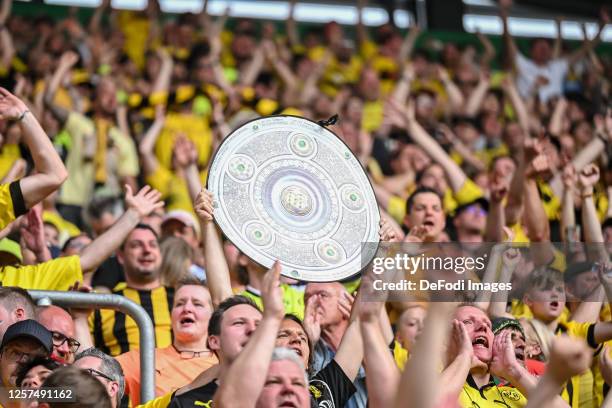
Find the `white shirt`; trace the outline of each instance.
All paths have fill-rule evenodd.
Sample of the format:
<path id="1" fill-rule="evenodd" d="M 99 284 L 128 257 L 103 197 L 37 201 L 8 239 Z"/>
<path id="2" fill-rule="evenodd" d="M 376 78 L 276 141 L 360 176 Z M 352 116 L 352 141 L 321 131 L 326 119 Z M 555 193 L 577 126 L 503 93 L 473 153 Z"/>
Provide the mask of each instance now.
<path id="1" fill-rule="evenodd" d="M 540 87 L 539 92 L 540 101 L 545 102 L 552 97 L 561 95 L 563 90 L 563 82 L 568 70 L 569 66 L 568 62 L 566 58 L 553 59 L 543 66 L 536 65 L 533 61 L 527 58 L 520 53 L 517 53 L 515 64 L 518 70 L 517 85 L 520 95 L 525 98 L 529 96 L 532 92 L 536 79 L 540 76 L 544 77 L 548 80 L 548 84 Z"/>

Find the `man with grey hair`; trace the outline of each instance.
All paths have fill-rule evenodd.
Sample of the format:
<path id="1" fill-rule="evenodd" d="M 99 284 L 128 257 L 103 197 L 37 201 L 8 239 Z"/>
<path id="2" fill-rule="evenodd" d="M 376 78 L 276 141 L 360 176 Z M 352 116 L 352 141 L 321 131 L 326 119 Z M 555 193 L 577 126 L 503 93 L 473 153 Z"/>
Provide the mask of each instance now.
<path id="1" fill-rule="evenodd" d="M 32 298 L 26 290 L 18 287 L 0 287 L 0 341 L 2 338 L 7 328 L 16 322 L 29 319 L 36 319 L 36 304 Z"/>
<path id="2" fill-rule="evenodd" d="M 306 374 L 304 364 L 298 356 L 295 351 L 287 348 L 275 348 L 273 351 L 264 386 L 257 400 L 256 407 L 278 407 L 290 404 L 295 407 L 304 408 L 310 407 L 310 396 L 308 386 L 309 383 Z"/>
<path id="3" fill-rule="evenodd" d="M 91 347 L 78 354 L 73 365 L 87 371 L 101 382 L 105 387 L 111 400 L 112 408 L 116 408 L 120 406 L 125 390 L 125 382 L 123 372 L 119 363 L 112 357 L 95 348 Z"/>

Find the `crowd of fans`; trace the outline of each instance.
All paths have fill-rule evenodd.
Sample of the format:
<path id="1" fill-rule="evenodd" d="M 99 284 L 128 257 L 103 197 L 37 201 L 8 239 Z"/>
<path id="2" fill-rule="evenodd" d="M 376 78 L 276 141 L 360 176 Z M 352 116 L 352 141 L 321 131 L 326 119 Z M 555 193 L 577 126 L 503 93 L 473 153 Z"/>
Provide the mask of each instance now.
<path id="1" fill-rule="evenodd" d="M 64 19 L 27 18 L 11 12 L 12 0 L 2 0 L 0 7 L 0 253 L 0 407 L 138 407 L 345 407 L 612 407 L 612 358 L 607 343 L 612 341 L 612 274 L 608 274 L 612 228 L 612 109 L 611 103 L 612 57 L 596 52 L 609 12 L 603 8 L 598 33 L 570 51 L 561 40 L 534 39 L 521 51 L 508 31 L 507 18 L 512 1 L 499 1 L 505 44 L 498 49 L 481 33 L 471 45 L 432 41 L 414 25 L 405 35 L 388 23 L 369 32 L 360 20 L 364 1 L 358 1 L 359 19 L 353 39 L 335 22 L 300 32 L 293 18 L 294 3 L 283 29 L 269 22 L 236 19 L 228 29 L 227 14 L 216 19 L 208 14 L 205 0 L 202 13 L 164 16 L 154 0 L 141 12 L 115 10 L 104 0 L 85 26 L 72 9 Z M 214 197 L 203 187 L 214 150 L 232 130 L 251 119 L 274 114 L 298 115 L 315 121 L 340 116 L 330 128 L 351 148 L 370 178 L 382 215 L 380 235 L 383 242 L 496 244 L 490 256 L 500 263 L 475 280 L 519 283 L 512 292 L 454 302 L 366 301 L 374 279 L 365 271 L 360 281 L 307 283 L 281 277 L 279 263 L 267 271 L 222 237 L 214 222 Z M 155 401 L 141 401 L 140 334 L 134 319 L 118 311 L 37 306 L 26 290 L 91 291 L 121 295 L 141 305 L 155 327 Z M 9 387 L 72 389 L 78 402 L 21 401 L 10 398 Z"/>

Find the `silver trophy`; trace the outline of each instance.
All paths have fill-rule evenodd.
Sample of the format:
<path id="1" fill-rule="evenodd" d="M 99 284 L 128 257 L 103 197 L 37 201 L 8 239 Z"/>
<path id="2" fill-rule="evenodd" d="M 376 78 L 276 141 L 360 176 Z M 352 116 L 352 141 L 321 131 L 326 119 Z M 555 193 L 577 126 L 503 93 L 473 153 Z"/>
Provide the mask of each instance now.
<path id="1" fill-rule="evenodd" d="M 377 243 L 380 217 L 374 193 L 368 178 L 357 159 L 346 145 L 330 130 L 307 119 L 291 116 L 271 116 L 250 121 L 231 133 L 221 144 L 213 158 L 209 172 L 207 186 L 214 196 L 215 220 L 228 239 L 253 260 L 266 267 L 271 267 L 275 259 L 281 262 L 283 275 L 299 280 L 324 282 L 341 280 L 359 273 L 375 254 L 376 245 L 361 246 L 363 242 Z M 367 253 L 362 253 L 362 247 L 367 249 Z"/>

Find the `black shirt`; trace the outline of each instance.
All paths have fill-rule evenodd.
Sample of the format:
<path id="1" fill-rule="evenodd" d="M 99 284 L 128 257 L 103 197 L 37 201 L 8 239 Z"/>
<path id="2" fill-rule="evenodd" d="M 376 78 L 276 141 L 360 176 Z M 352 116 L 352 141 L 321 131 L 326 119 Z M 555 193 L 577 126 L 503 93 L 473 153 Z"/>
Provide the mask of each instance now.
<path id="1" fill-rule="evenodd" d="M 309 389 L 312 408 L 322 407 L 329 408 L 340 408 L 344 406 L 356 391 L 356 389 L 352 382 L 346 375 L 336 361 L 332 359 L 328 364 L 309 380 Z"/>
<path id="2" fill-rule="evenodd" d="M 311 407 L 342 408 L 355 392 L 356 390 L 352 382 L 346 375 L 336 361 L 334 359 L 313 377 L 309 380 L 309 388 Z M 215 380 L 207 384 L 189 391 L 178 396 L 174 396 L 167 408 L 186 408 L 200 406 L 208 407 L 213 398 L 218 386 Z"/>
<path id="3" fill-rule="evenodd" d="M 168 408 L 175 408 L 200 407 L 210 407 L 215 393 L 218 388 L 218 386 L 215 380 L 202 386 L 189 391 L 178 396 L 173 396 Z M 197 401 L 198 405 L 195 405 Z"/>

